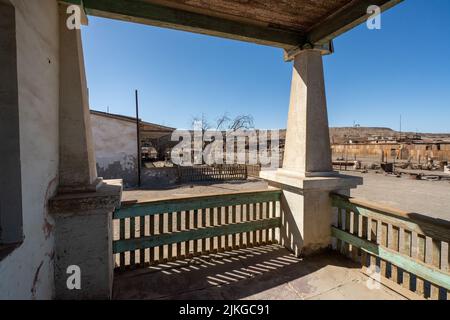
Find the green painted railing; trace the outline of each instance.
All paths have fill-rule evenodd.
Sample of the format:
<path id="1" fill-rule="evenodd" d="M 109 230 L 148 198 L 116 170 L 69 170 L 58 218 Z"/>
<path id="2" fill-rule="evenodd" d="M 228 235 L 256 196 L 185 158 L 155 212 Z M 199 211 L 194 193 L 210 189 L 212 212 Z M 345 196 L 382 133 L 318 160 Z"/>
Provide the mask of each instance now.
<path id="1" fill-rule="evenodd" d="M 277 241 L 276 229 L 281 226 L 280 204 L 281 190 L 266 190 L 264 191 L 246 192 L 159 200 L 122 206 L 113 214 L 115 235 L 113 243 L 113 252 L 116 256 L 116 267 L 123 270 L 128 267 L 141 266 L 221 251 L 272 243 Z"/>
<path id="2" fill-rule="evenodd" d="M 379 276 L 381 282 L 409 298 L 420 298 L 448 300 L 450 291 L 449 254 L 450 230 L 450 223 L 417 214 L 412 214 L 393 209 L 338 195 L 332 195 L 333 205 L 336 209 L 335 224 L 332 228 L 332 234 L 337 240 L 336 247 L 340 252 L 361 263 L 364 271 L 372 276 Z"/>

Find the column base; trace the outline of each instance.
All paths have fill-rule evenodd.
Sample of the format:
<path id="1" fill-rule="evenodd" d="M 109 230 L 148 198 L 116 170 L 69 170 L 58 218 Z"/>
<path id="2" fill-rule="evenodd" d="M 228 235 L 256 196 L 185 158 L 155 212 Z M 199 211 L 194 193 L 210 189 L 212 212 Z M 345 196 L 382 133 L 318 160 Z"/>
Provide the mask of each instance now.
<path id="1" fill-rule="evenodd" d="M 59 186 L 58 189 L 58 194 L 66 194 L 85 193 L 90 193 L 98 191 L 102 186 L 104 182 L 103 183 L 103 178 L 99 177 L 92 184 L 88 185 L 84 185 L 64 186 Z"/>
<path id="2" fill-rule="evenodd" d="M 56 299 L 75 300 L 110 299 L 112 296 L 113 276 L 114 262 L 113 264 L 112 243 L 113 238 L 112 229 L 112 214 L 115 209 L 120 206 L 122 189 L 122 180 L 117 180 L 106 181 L 96 192 L 89 193 L 67 194 L 58 195 L 49 201 L 49 210 L 55 220 L 55 283 Z M 69 278 L 72 274 L 68 273 L 68 268 L 72 266 L 78 267 L 81 274 L 80 280 L 81 288 L 69 288 L 67 284 Z"/>
<path id="3" fill-rule="evenodd" d="M 331 243 L 332 208 L 330 192 L 335 192 L 348 194 L 350 189 L 355 188 L 363 182 L 362 178 L 338 174 L 333 172 L 325 176 L 306 177 L 301 173 L 284 169 L 280 169 L 276 171 L 262 171 L 259 176 L 268 181 L 270 186 L 277 187 L 283 190 L 283 195 L 281 203 L 282 215 L 282 224 L 280 235 L 282 244 L 297 256 L 305 256 L 318 253 L 325 249 L 330 247 Z"/>
<path id="4" fill-rule="evenodd" d="M 363 178 L 347 175 L 343 175 L 336 172 L 312 173 L 309 176 L 302 172 L 281 168 L 277 170 L 265 171 L 260 171 L 260 178 L 268 181 L 270 185 L 282 188 L 282 186 L 285 186 L 296 189 L 299 191 L 310 190 L 318 190 L 331 192 L 332 191 L 338 191 L 344 189 L 352 189 L 363 184 Z"/>

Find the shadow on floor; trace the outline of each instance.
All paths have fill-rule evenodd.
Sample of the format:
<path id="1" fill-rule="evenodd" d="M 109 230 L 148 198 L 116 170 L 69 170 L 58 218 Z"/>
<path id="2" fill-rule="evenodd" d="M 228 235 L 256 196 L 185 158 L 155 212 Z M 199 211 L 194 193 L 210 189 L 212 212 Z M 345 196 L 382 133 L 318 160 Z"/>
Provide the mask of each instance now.
<path id="1" fill-rule="evenodd" d="M 299 259 L 290 254 L 285 248 L 275 245 L 256 248 L 243 249 L 196 258 L 189 261 L 181 261 L 164 264 L 153 267 L 117 274 L 115 280 L 114 299 L 165 299 L 176 300 L 181 299 L 192 300 L 203 299 L 207 300 L 240 299 L 309 299 L 338 290 L 347 285 L 353 286 L 349 289 L 358 299 L 358 291 L 368 290 L 362 283 L 363 275 L 358 271 L 359 267 L 351 261 L 334 252 L 326 253 L 305 259 Z M 353 298 L 345 293 L 341 292 L 334 294 L 338 298 Z M 380 298 L 387 298 L 381 294 Z"/>

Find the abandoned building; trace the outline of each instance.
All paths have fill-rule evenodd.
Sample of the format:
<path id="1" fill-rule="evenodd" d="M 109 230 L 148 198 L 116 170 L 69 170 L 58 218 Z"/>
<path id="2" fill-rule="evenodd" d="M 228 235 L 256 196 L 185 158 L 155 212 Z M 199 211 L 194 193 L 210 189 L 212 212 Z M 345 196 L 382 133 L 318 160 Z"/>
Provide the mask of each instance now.
<path id="1" fill-rule="evenodd" d="M 182 263 L 182 259 L 210 253 L 257 247 L 267 250 L 278 250 L 296 268 L 290 276 L 301 277 L 300 272 L 312 272 L 306 266 L 310 255 L 325 251 L 319 270 L 351 256 L 364 271 L 378 263 L 382 274 L 381 281 L 395 289 L 371 291 L 363 285 L 349 288 L 346 296 L 336 292 L 337 297 L 421 298 L 447 299 L 450 288 L 448 268 L 448 225 L 349 198 L 350 190 L 363 183 L 361 178 L 337 174 L 332 168 L 322 55 L 334 53 L 331 40 L 367 20 L 367 7 L 375 3 L 383 11 L 398 5 L 399 0 L 341 0 L 293 1 L 288 5 L 276 0 L 256 1 L 224 1 L 42 0 L 36 1 L 0 0 L 0 66 L 0 113 L 2 145 L 0 187 L 0 299 L 109 299 L 127 295 L 121 283 L 137 288 L 145 283 L 139 276 L 119 283 L 116 271 L 131 272 L 129 268 L 170 261 Z M 261 172 L 261 177 L 270 183 L 270 189 L 236 193 L 186 196 L 122 203 L 122 180 L 105 180 L 98 174 L 96 159 L 100 159 L 99 171 L 117 162 L 136 163 L 132 148 L 122 154 L 105 150 L 95 155 L 95 139 L 108 139 L 108 126 L 122 127 L 132 140 L 132 122 L 111 115 L 90 114 L 82 44 L 81 30 L 67 28 L 68 5 L 77 5 L 86 24 L 90 15 L 212 35 L 282 48 L 287 61 L 294 61 L 283 167 L 277 170 Z M 147 282 L 150 292 L 173 289 L 175 285 L 194 285 L 199 282 L 187 271 L 159 283 Z M 81 271 L 81 288 L 69 288 L 67 281 L 73 266 Z M 250 275 L 244 288 L 256 291 L 263 284 L 272 285 L 257 275 Z M 346 275 L 356 265 L 338 262 Z M 246 298 L 237 290 L 237 295 L 228 298 Z M 267 270 L 265 280 L 273 274 Z M 285 279 L 278 274 L 277 282 Z"/>
<path id="2" fill-rule="evenodd" d="M 97 174 L 105 179 L 122 179 L 125 187 L 135 187 L 138 183 L 138 161 L 137 122 L 135 118 L 91 110 L 91 123 L 96 156 Z M 144 161 L 147 158 L 146 151 L 150 150 L 152 159 L 157 160 L 165 157 L 166 150 L 170 145 L 170 139 L 172 132 L 176 129 L 139 120 L 140 154 Z"/>

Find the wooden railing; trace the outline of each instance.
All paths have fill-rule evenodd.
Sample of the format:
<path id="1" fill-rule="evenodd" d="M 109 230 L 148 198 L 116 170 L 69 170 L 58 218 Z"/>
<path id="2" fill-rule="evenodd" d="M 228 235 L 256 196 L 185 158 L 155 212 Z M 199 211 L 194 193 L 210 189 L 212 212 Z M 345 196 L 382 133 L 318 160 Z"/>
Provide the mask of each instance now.
<path id="1" fill-rule="evenodd" d="M 280 202 L 281 190 L 266 190 L 264 191 L 246 192 L 205 196 L 160 200 L 123 206 L 114 213 L 114 233 L 113 252 L 115 256 L 116 267 L 121 270 L 131 267 L 144 266 L 211 253 L 278 242 L 276 229 L 281 226 Z"/>
<path id="2" fill-rule="evenodd" d="M 332 195 L 333 206 L 337 209 L 336 225 L 332 227 L 332 234 L 337 240 L 337 250 L 361 263 L 364 271 L 372 276 L 380 275 L 380 282 L 412 299 L 423 298 L 438 300 L 449 300 L 450 284 L 449 259 L 450 223 L 417 214 L 411 214 L 338 195 Z"/>
<path id="3" fill-rule="evenodd" d="M 188 182 L 211 181 L 247 180 L 247 171 L 245 165 L 217 165 L 215 166 L 204 166 L 182 167 L 183 166 L 178 167 L 178 171 L 179 177 L 180 182 Z"/>

